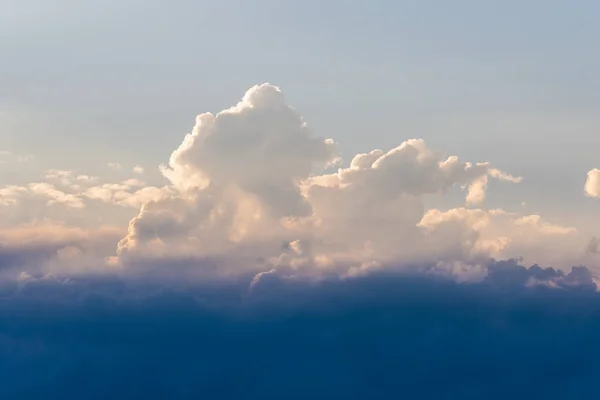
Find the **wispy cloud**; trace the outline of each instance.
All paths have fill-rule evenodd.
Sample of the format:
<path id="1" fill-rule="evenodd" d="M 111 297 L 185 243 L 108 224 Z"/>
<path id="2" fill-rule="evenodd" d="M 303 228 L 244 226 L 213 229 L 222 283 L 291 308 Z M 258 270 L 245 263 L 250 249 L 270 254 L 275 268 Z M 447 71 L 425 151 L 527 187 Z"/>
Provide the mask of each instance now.
<path id="1" fill-rule="evenodd" d="M 120 163 L 116 162 L 109 162 L 108 165 L 109 168 L 113 170 L 120 170 L 122 169 L 122 165 Z"/>

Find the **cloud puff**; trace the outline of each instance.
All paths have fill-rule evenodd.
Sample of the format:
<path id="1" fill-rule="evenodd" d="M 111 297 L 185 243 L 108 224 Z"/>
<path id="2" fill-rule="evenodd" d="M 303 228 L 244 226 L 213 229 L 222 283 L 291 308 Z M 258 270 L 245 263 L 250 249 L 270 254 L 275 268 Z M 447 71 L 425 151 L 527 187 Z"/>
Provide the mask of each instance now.
<path id="1" fill-rule="evenodd" d="M 584 188 L 584 191 L 587 196 L 593 197 L 600 198 L 600 169 L 595 168 L 591 170 L 587 173 L 587 177 Z"/>
<path id="2" fill-rule="evenodd" d="M 137 165 L 133 167 L 132 171 L 136 174 L 143 174 L 144 172 L 144 168 L 142 166 L 138 165 Z"/>
<path id="3" fill-rule="evenodd" d="M 29 185 L 30 191 L 34 194 L 41 195 L 49 198 L 48 203 L 50 205 L 57 203 L 65 204 L 67 207 L 76 208 L 83 208 L 84 205 L 80 198 L 71 194 L 67 194 L 57 189 L 51 185 L 47 183 L 35 183 Z"/>
<path id="4" fill-rule="evenodd" d="M 237 105 L 216 115 L 205 113 L 198 116 L 192 133 L 187 135 L 179 148 L 173 152 L 168 166 L 162 166 L 163 173 L 175 184 L 182 188 L 196 188 L 201 189 L 212 187 L 219 191 L 225 191 L 233 187 L 255 197 L 263 206 L 264 211 L 277 217 L 290 216 L 305 216 L 311 212 L 298 188 L 298 183 L 319 167 L 325 167 L 334 160 L 336 147 L 333 141 L 313 137 L 300 115 L 285 103 L 283 93 L 275 86 L 265 84 L 251 88 Z"/>
<path id="5" fill-rule="evenodd" d="M 50 169 L 45 173 L 45 178 L 52 183 L 60 185 L 66 188 L 71 188 L 76 190 L 81 188 L 83 184 L 97 182 L 100 178 L 83 174 L 77 174 L 73 171 L 65 170 Z"/>
<path id="6" fill-rule="evenodd" d="M 24 198 L 41 198 L 46 199 L 46 205 L 61 204 L 69 208 L 83 208 L 84 204 L 78 196 L 61 191 L 52 184 L 45 182 L 39 183 L 32 183 L 25 186 L 11 185 L 0 187 L 0 206 L 12 206 L 16 205 Z"/>
<path id="7" fill-rule="evenodd" d="M 107 183 L 86 188 L 82 195 L 87 198 L 95 200 L 99 200 L 105 203 L 132 207 L 136 208 L 148 202 L 170 197 L 173 193 L 172 189 L 166 186 L 160 188 L 152 186 L 148 186 L 143 182 L 137 179 L 128 179 L 118 183 Z"/>
<path id="8" fill-rule="evenodd" d="M 18 199 L 22 194 L 28 192 L 27 188 L 15 185 L 8 185 L 0 188 L 0 206 L 4 206 L 13 205 L 17 203 Z"/>

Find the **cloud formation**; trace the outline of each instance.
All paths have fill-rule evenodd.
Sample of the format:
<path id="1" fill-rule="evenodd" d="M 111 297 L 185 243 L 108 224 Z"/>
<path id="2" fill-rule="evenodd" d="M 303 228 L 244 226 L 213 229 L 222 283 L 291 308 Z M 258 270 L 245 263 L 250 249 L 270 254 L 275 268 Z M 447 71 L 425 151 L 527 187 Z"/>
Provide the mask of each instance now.
<path id="1" fill-rule="evenodd" d="M 110 205 L 138 208 L 149 201 L 156 200 L 171 196 L 175 192 L 167 186 L 159 187 L 149 186 L 144 182 L 135 178 L 126 179 L 119 182 L 104 182 L 98 177 L 82 174 L 78 174 L 73 171 L 51 169 L 44 174 L 45 182 L 35 182 L 25 185 L 7 185 L 0 188 L 0 206 L 17 206 L 21 204 L 31 207 L 32 201 L 42 201 L 47 207 L 61 205 L 70 209 L 82 209 L 89 206 L 94 201 Z"/>
<path id="2" fill-rule="evenodd" d="M 591 170 L 587 173 L 587 178 L 585 183 L 584 190 L 585 194 L 590 197 L 600 198 L 600 169 L 595 168 Z"/>
<path id="3" fill-rule="evenodd" d="M 449 265 L 478 265 L 492 257 L 524 256 L 533 262 L 548 262 L 552 265 L 581 256 L 584 244 L 565 249 L 579 239 L 575 228 L 550 224 L 537 215 L 521 215 L 499 209 L 485 210 L 486 189 L 492 180 L 518 184 L 522 178 L 496 168 L 488 162 L 469 162 L 428 147 L 422 139 L 409 139 L 389 150 L 378 149 L 355 155 L 345 167 L 334 139 L 316 137 L 298 112 L 288 105 L 280 88 L 265 83 L 249 89 L 238 104 L 217 114 L 205 113 L 198 116 L 194 127 L 161 170 L 172 186 L 172 195 L 143 204 L 138 216 L 130 221 L 128 235 L 119 242 L 116 261 L 124 266 L 153 263 L 159 260 L 209 260 L 224 265 L 223 273 L 254 271 L 286 270 L 295 273 L 335 273 L 350 275 L 393 266 L 399 268 L 415 263 L 431 262 Z M 426 208 L 426 201 L 461 188 L 466 190 L 464 206 L 445 210 Z"/>
<path id="4" fill-rule="evenodd" d="M 405 271 L 421 265 L 435 266 L 435 272 L 463 281 L 483 280 L 490 261 L 522 257 L 525 263 L 564 268 L 584 264 L 593 269 L 599 264 L 592 242 L 575 227 L 548 222 L 539 213 L 525 213 L 519 204 L 505 208 L 486 208 L 487 186 L 499 184 L 520 184 L 523 178 L 501 170 L 488 161 L 470 162 L 429 147 L 423 139 L 408 138 L 392 149 L 374 149 L 342 161 L 338 144 L 333 139 L 316 135 L 276 85 L 264 84 L 251 87 L 236 105 L 215 114 L 205 112 L 196 117 L 196 123 L 160 170 L 164 184 L 154 186 L 134 177 L 112 181 L 86 173 L 54 169 L 46 171 L 43 178 L 28 184 L 0 186 L 0 215 L 15 226 L 66 221 L 74 227 L 94 232 L 108 220 L 111 226 L 122 226 L 123 235 L 114 242 L 112 251 L 96 252 L 95 265 L 103 265 L 108 270 L 147 272 L 162 270 L 165 275 L 193 272 L 204 277 L 254 275 L 322 277 L 332 275 L 348 277 L 383 271 Z M 586 194 L 593 197 L 598 175 L 594 169 L 588 175 Z M 130 172 L 136 177 L 145 172 L 138 164 Z M 90 263 L 80 245 L 76 257 Z M 463 189 L 463 202 L 456 204 L 452 199 Z M 121 164 L 111 163 L 110 167 L 122 169 Z"/>

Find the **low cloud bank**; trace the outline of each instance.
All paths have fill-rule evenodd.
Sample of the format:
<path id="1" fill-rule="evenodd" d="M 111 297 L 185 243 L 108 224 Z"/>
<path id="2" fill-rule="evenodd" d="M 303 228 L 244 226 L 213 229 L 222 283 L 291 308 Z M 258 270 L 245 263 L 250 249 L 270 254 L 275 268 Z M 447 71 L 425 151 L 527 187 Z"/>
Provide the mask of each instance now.
<path id="1" fill-rule="evenodd" d="M 502 399 L 508 396 L 541 396 L 545 398 L 578 398 L 596 393 L 599 349 L 596 343 L 600 328 L 600 298 L 588 270 L 581 266 L 566 274 L 552 269 L 524 268 L 515 260 L 490 263 L 490 272 L 480 283 L 458 283 L 443 277 L 421 273 L 401 274 L 379 273 L 361 277 L 315 281 L 285 277 L 270 273 L 233 280 L 198 283 L 171 283 L 104 277 L 75 280 L 52 276 L 23 276 L 19 283 L 4 283 L 0 292 L 0 366 L 2 398 L 231 398 L 266 399 L 395 398 Z"/>

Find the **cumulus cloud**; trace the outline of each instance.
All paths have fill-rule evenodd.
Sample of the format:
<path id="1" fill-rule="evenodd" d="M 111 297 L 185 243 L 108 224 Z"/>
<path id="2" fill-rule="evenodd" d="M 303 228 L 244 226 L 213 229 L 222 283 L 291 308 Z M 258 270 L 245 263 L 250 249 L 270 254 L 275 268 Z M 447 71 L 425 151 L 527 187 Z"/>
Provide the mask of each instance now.
<path id="1" fill-rule="evenodd" d="M 222 191 L 234 187 L 256 197 L 264 207 L 264 211 L 280 216 L 307 215 L 310 211 L 298 188 L 298 182 L 304 179 L 317 168 L 323 167 L 335 160 L 336 146 L 331 139 L 325 140 L 313 137 L 299 114 L 285 103 L 283 94 L 277 87 L 266 84 L 251 88 L 237 105 L 216 115 L 205 113 L 198 116 L 192 133 L 187 135 L 180 147 L 173 152 L 168 165 L 162 167 L 163 173 L 175 184 L 182 188 L 206 188 L 210 186 Z"/>
<path id="2" fill-rule="evenodd" d="M 591 170 L 587 173 L 587 178 L 585 183 L 584 190 L 585 194 L 590 197 L 600 198 L 600 169 L 595 168 Z"/>
<path id="3" fill-rule="evenodd" d="M 547 221 L 539 214 L 485 208 L 488 186 L 496 184 L 519 184 L 523 178 L 497 168 L 487 161 L 471 162 L 429 147 L 423 139 L 409 138 L 390 149 L 373 149 L 341 161 L 336 141 L 315 134 L 298 112 L 288 104 L 281 90 L 269 83 L 251 87 L 236 105 L 215 114 L 199 114 L 192 130 L 172 153 L 167 164 L 160 166 L 165 182 L 164 186 L 150 186 L 136 177 L 115 182 L 83 173 L 57 169 L 46 171 L 44 180 L 24 185 L 7 185 L 0 188 L 0 213 L 18 215 L 19 206 L 32 211 L 21 222 L 39 221 L 51 215 L 48 209 L 67 209 L 71 220 L 120 215 L 119 223 L 129 223 L 127 233 L 115 241 L 116 252 L 106 255 L 106 267 L 140 270 L 183 268 L 196 271 L 203 276 L 222 276 L 265 273 L 265 278 L 299 276 L 361 276 L 380 271 L 405 271 L 415 265 L 433 265 L 436 273 L 462 281 L 477 281 L 486 276 L 488 260 L 523 257 L 524 262 L 559 268 L 580 264 L 595 266 L 594 254 L 577 228 Z M 462 190 L 464 202 L 444 208 L 427 208 L 431 200 Z M 131 172 L 139 175 L 144 169 L 136 165 Z M 47 207 L 32 207 L 31 198 Z"/>
<path id="4" fill-rule="evenodd" d="M 144 168 L 142 166 L 138 165 L 137 165 L 133 167 L 133 172 L 136 174 L 143 174 L 144 172 Z"/>
<path id="5" fill-rule="evenodd" d="M 109 162 L 108 165 L 109 168 L 115 170 L 120 170 L 122 169 L 122 165 L 120 163 L 116 162 Z"/>
<path id="6" fill-rule="evenodd" d="M 522 178 L 500 170 L 488 162 L 470 162 L 429 147 L 423 139 L 409 139 L 388 150 L 377 149 L 352 157 L 346 165 L 341 161 L 334 140 L 316 136 L 296 110 L 287 104 L 281 89 L 269 84 L 252 87 L 235 106 L 215 114 L 205 113 L 197 116 L 195 126 L 161 169 L 172 185 L 168 196 L 157 196 L 142 206 L 138 216 L 130 221 L 128 235 L 119 242 L 116 261 L 122 265 L 152 265 L 158 260 L 211 260 L 210 266 L 221 263 L 228 272 L 284 270 L 288 273 L 338 273 L 342 275 L 363 274 L 383 268 L 401 268 L 416 263 L 446 264 L 448 271 L 469 275 L 488 259 L 522 256 L 529 262 L 542 262 L 555 266 L 582 258 L 583 253 L 576 228 L 548 223 L 538 214 L 524 215 L 497 209 L 485 209 L 486 190 L 491 180 L 518 184 Z M 425 208 L 426 200 L 459 189 L 466 190 L 464 206 L 445 210 Z"/>

